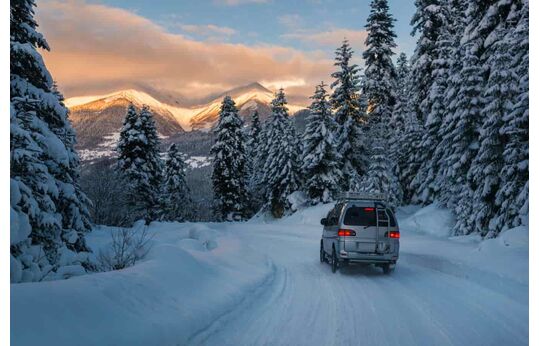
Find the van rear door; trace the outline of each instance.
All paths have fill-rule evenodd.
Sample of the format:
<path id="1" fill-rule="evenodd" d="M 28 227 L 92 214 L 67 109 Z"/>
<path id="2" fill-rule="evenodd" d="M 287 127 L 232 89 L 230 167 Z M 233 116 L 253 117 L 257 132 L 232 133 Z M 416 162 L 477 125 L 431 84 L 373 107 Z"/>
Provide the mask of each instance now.
<path id="1" fill-rule="evenodd" d="M 347 228 L 355 231 L 356 235 L 353 237 L 346 237 L 345 242 L 345 251 L 367 253 L 375 253 L 377 248 L 377 242 L 379 235 L 377 224 L 377 215 L 376 208 L 373 206 L 352 205 L 346 210 L 343 221 L 343 226 Z"/>

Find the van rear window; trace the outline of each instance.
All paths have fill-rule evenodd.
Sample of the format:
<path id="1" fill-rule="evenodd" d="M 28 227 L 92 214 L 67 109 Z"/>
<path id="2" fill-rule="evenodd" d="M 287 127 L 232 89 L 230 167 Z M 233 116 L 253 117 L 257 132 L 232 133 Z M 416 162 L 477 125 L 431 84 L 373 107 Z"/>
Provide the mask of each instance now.
<path id="1" fill-rule="evenodd" d="M 375 208 L 353 206 L 348 208 L 345 215 L 344 220 L 344 225 L 357 226 L 376 226 L 376 213 Z"/>

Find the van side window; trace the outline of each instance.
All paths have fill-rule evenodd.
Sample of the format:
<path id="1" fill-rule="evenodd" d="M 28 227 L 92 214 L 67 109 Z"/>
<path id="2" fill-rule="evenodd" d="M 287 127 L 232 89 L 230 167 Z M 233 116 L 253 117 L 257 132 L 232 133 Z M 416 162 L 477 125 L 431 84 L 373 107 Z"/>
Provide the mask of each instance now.
<path id="1" fill-rule="evenodd" d="M 344 205 L 343 203 L 339 203 L 329 212 L 327 217 L 328 223 L 328 225 L 333 226 L 334 226 L 338 225 L 339 221 L 339 216 L 340 218 L 341 211 Z"/>
<path id="2" fill-rule="evenodd" d="M 336 220 L 335 213 L 335 209 L 331 209 L 327 216 L 326 226 L 331 226 L 336 225 L 337 221 Z"/>
<path id="3" fill-rule="evenodd" d="M 375 208 L 354 206 L 347 209 L 345 214 L 344 221 L 344 225 L 357 226 L 377 226 L 376 219 L 376 212 Z"/>

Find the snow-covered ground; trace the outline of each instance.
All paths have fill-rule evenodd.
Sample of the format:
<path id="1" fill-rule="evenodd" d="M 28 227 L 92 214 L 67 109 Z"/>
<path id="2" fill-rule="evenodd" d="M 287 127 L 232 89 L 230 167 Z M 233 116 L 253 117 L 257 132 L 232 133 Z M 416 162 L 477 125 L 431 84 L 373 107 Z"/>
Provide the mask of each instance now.
<path id="1" fill-rule="evenodd" d="M 103 141 L 97 145 L 94 149 L 82 149 L 78 151 L 80 159 L 83 161 L 90 161 L 103 158 L 112 158 L 117 156 L 116 147 L 120 136 L 120 132 L 115 132 L 103 137 Z M 191 156 L 186 159 L 186 163 L 190 169 L 195 169 L 205 167 L 211 165 L 211 158 L 207 156 Z M 159 138 L 162 140 L 168 138 L 167 136 L 158 133 Z M 166 152 L 162 152 L 161 154 L 162 159 L 166 159 Z"/>
<path id="2" fill-rule="evenodd" d="M 435 206 L 420 209 L 412 206 L 401 209 L 398 214 L 401 226 L 401 256 L 395 272 L 390 276 L 383 275 L 380 269 L 367 266 L 351 266 L 332 274 L 328 265 L 319 263 L 318 251 L 321 229 L 318 221 L 332 206 L 322 205 L 300 211 L 289 217 L 276 221 L 259 218 L 246 223 L 155 223 L 150 226 L 153 246 L 145 260 L 130 268 L 119 271 L 82 276 L 63 281 L 17 284 L 11 286 L 11 336 L 13 345 L 102 345 L 184 345 L 524 345 L 528 343 L 528 230 L 524 228 L 509 230 L 496 239 L 481 242 L 475 237 L 446 238 L 452 222 L 451 215 Z M 100 249 L 108 243 L 110 228 L 104 227 L 95 230 L 88 239 L 93 249 Z"/>
<path id="3" fill-rule="evenodd" d="M 192 169 L 200 168 L 205 167 L 211 165 L 211 158 L 207 156 L 192 156 L 188 158 L 187 158 L 185 162 Z"/>

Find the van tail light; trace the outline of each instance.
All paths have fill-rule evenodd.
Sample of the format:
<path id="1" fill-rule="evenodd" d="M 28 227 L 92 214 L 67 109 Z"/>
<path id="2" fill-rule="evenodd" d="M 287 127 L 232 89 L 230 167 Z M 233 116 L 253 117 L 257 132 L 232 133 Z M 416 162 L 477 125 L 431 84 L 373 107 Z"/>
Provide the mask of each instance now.
<path id="1" fill-rule="evenodd" d="M 399 239 L 400 237 L 400 232 L 398 231 L 392 231 L 390 232 L 389 233 L 389 238 Z"/>
<path id="2" fill-rule="evenodd" d="M 371 207 L 367 207 L 363 209 L 365 210 L 364 211 L 368 212 L 372 212 L 376 209 Z"/>
<path id="3" fill-rule="evenodd" d="M 352 230 L 342 229 L 338 231 L 338 235 L 339 237 L 348 236 L 356 236 L 356 232 Z"/>

